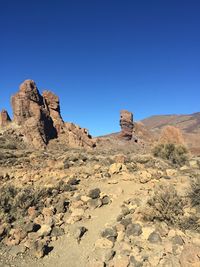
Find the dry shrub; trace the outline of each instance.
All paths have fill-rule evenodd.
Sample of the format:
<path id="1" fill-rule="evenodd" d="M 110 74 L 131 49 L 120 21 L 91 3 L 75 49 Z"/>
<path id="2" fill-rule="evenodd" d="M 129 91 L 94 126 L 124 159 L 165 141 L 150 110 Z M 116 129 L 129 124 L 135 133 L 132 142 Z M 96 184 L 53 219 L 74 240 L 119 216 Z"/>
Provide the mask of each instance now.
<path id="1" fill-rule="evenodd" d="M 173 164 L 181 166 L 185 164 L 187 162 L 188 158 L 187 154 L 188 152 L 185 146 L 181 145 L 176 145 L 172 143 L 169 143 L 165 144 L 159 144 L 154 147 L 152 152 L 155 157 L 160 157 L 160 158 L 168 160 L 172 162 Z"/>
<path id="2" fill-rule="evenodd" d="M 179 225 L 181 219 L 183 215 L 183 211 L 184 203 L 183 199 L 178 195 L 174 187 L 170 186 L 166 188 L 166 187 L 161 186 L 154 192 L 154 196 L 150 199 L 148 201 L 146 211 L 145 209 L 144 219 L 150 221 L 158 221 L 163 222 L 163 221 L 169 225 Z"/>
<path id="3" fill-rule="evenodd" d="M 47 187 L 40 188 L 28 186 L 22 188 L 18 188 L 8 184 L 1 187 L 0 202 L 0 222 L 9 221 L 12 216 L 12 221 L 18 220 L 23 217 L 27 214 L 28 207 L 35 206 L 38 211 L 42 210 L 45 205 L 48 198 L 52 198 L 52 201 L 57 201 L 58 198 L 62 193 L 72 191 L 76 189 L 76 187 L 65 183 L 62 181 L 52 187 L 46 188 Z"/>
<path id="4" fill-rule="evenodd" d="M 184 217 L 181 221 L 179 225 L 182 230 L 190 230 L 200 233 L 200 228 L 199 217 L 194 215 L 192 215 L 188 217 Z"/>
<path id="5" fill-rule="evenodd" d="M 195 207 L 200 211 L 200 177 L 195 177 L 191 182 L 191 187 L 189 192 L 188 195 L 190 199 L 191 203 L 192 206 Z"/>

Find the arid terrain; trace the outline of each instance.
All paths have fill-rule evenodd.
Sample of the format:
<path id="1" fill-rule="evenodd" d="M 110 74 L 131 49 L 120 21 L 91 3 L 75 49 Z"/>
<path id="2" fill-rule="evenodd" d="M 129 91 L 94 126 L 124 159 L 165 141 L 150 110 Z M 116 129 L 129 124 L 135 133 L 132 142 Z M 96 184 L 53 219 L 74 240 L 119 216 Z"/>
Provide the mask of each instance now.
<path id="1" fill-rule="evenodd" d="M 162 129 L 168 125 L 171 125 L 176 127 L 180 129 L 188 146 L 193 153 L 194 154 L 199 154 L 200 152 L 200 112 L 199 112 L 187 115 L 173 115 L 153 116 L 146 119 L 142 120 L 143 125 L 151 132 L 155 135 L 160 133 Z"/>
<path id="2" fill-rule="evenodd" d="M 199 113 L 185 116 L 157 116 L 136 123 L 131 112 L 123 109 L 120 113 L 119 123 L 121 127 L 120 132 L 96 138 L 92 138 L 88 131 L 72 123 L 63 121 L 58 97 L 50 91 L 40 93 L 34 81 L 26 80 L 12 98 L 13 117 L 12 121 L 6 110 L 1 111 L 0 117 L 0 267 L 38 267 L 42 266 L 51 267 L 166 267 L 200 267 L 200 155 L 198 151 L 200 122 Z"/>

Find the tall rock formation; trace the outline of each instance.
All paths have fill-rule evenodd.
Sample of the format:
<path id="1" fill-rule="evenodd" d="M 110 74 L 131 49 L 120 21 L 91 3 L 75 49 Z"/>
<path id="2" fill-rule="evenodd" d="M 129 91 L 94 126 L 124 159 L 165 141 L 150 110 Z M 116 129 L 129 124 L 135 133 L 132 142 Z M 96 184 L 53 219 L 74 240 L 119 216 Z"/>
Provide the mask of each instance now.
<path id="1" fill-rule="evenodd" d="M 10 117 L 8 113 L 4 108 L 0 113 L 0 127 L 4 127 L 8 125 L 11 121 Z"/>
<path id="2" fill-rule="evenodd" d="M 20 85 L 19 92 L 14 95 L 11 99 L 13 110 L 13 121 L 22 131 L 28 143 L 32 145 L 36 148 L 45 148 L 48 143 L 52 139 L 58 138 L 58 142 L 64 143 L 66 145 L 70 147 L 92 147 L 95 145 L 92 139 L 87 130 L 71 123 L 64 123 L 64 122 L 61 116 L 59 98 L 54 94 L 51 91 L 45 90 L 42 96 L 39 92 L 38 88 L 33 80 L 26 80 Z"/>
<path id="3" fill-rule="evenodd" d="M 126 110 L 121 110 L 120 113 L 120 122 L 121 130 L 120 137 L 124 139 L 125 140 L 131 140 L 133 136 L 134 123 L 133 122 L 133 114 L 130 112 Z"/>
<path id="4" fill-rule="evenodd" d="M 52 119 L 49 112 L 46 108 L 43 99 L 38 90 L 34 81 L 32 80 L 26 80 L 20 85 L 19 92 L 14 95 L 11 99 L 13 110 L 13 120 L 18 126 L 22 126 L 25 135 L 29 143 L 32 143 L 34 147 L 39 147 L 37 148 L 45 147 L 49 140 L 57 137 L 57 133 L 55 128 L 54 128 Z"/>
<path id="5" fill-rule="evenodd" d="M 53 121 L 54 126 L 59 134 L 59 133 L 63 132 L 64 122 L 61 116 L 60 109 L 60 104 L 58 96 L 57 96 L 53 93 L 51 91 L 45 90 L 42 95 L 43 95 L 44 102 L 49 113 Z"/>

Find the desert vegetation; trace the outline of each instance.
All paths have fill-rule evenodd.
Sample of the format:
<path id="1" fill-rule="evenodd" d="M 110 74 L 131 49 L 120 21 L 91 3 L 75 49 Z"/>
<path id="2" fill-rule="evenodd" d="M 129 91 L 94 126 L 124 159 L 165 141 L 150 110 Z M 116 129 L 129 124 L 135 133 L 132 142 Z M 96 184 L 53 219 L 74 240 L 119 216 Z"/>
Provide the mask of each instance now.
<path id="1" fill-rule="evenodd" d="M 182 166 L 183 165 L 187 162 L 188 156 L 188 151 L 186 147 L 182 145 L 178 145 L 171 143 L 167 143 L 165 144 L 158 144 L 154 147 L 152 152 L 155 157 L 159 157 L 163 159 L 169 160 L 172 163 L 176 165 Z"/>

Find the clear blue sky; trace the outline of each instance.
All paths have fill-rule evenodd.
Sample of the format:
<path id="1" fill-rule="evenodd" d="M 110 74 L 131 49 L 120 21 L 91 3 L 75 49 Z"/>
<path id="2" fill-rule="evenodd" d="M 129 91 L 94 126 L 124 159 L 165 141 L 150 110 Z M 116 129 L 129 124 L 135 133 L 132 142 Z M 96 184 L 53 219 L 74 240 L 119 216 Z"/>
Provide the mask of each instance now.
<path id="1" fill-rule="evenodd" d="M 60 96 L 62 114 L 65 121 L 72 121 L 89 129 L 92 135 L 99 135 L 119 130 L 119 109 L 127 109 L 133 112 L 136 120 L 155 114 L 188 113 L 200 111 L 200 0 L 63 0 L 0 0 L 0 108 L 6 108 L 11 114 L 10 101 L 10 96 L 17 91 L 20 83 L 26 79 L 32 79 L 36 81 L 39 89 L 50 89 Z"/>

